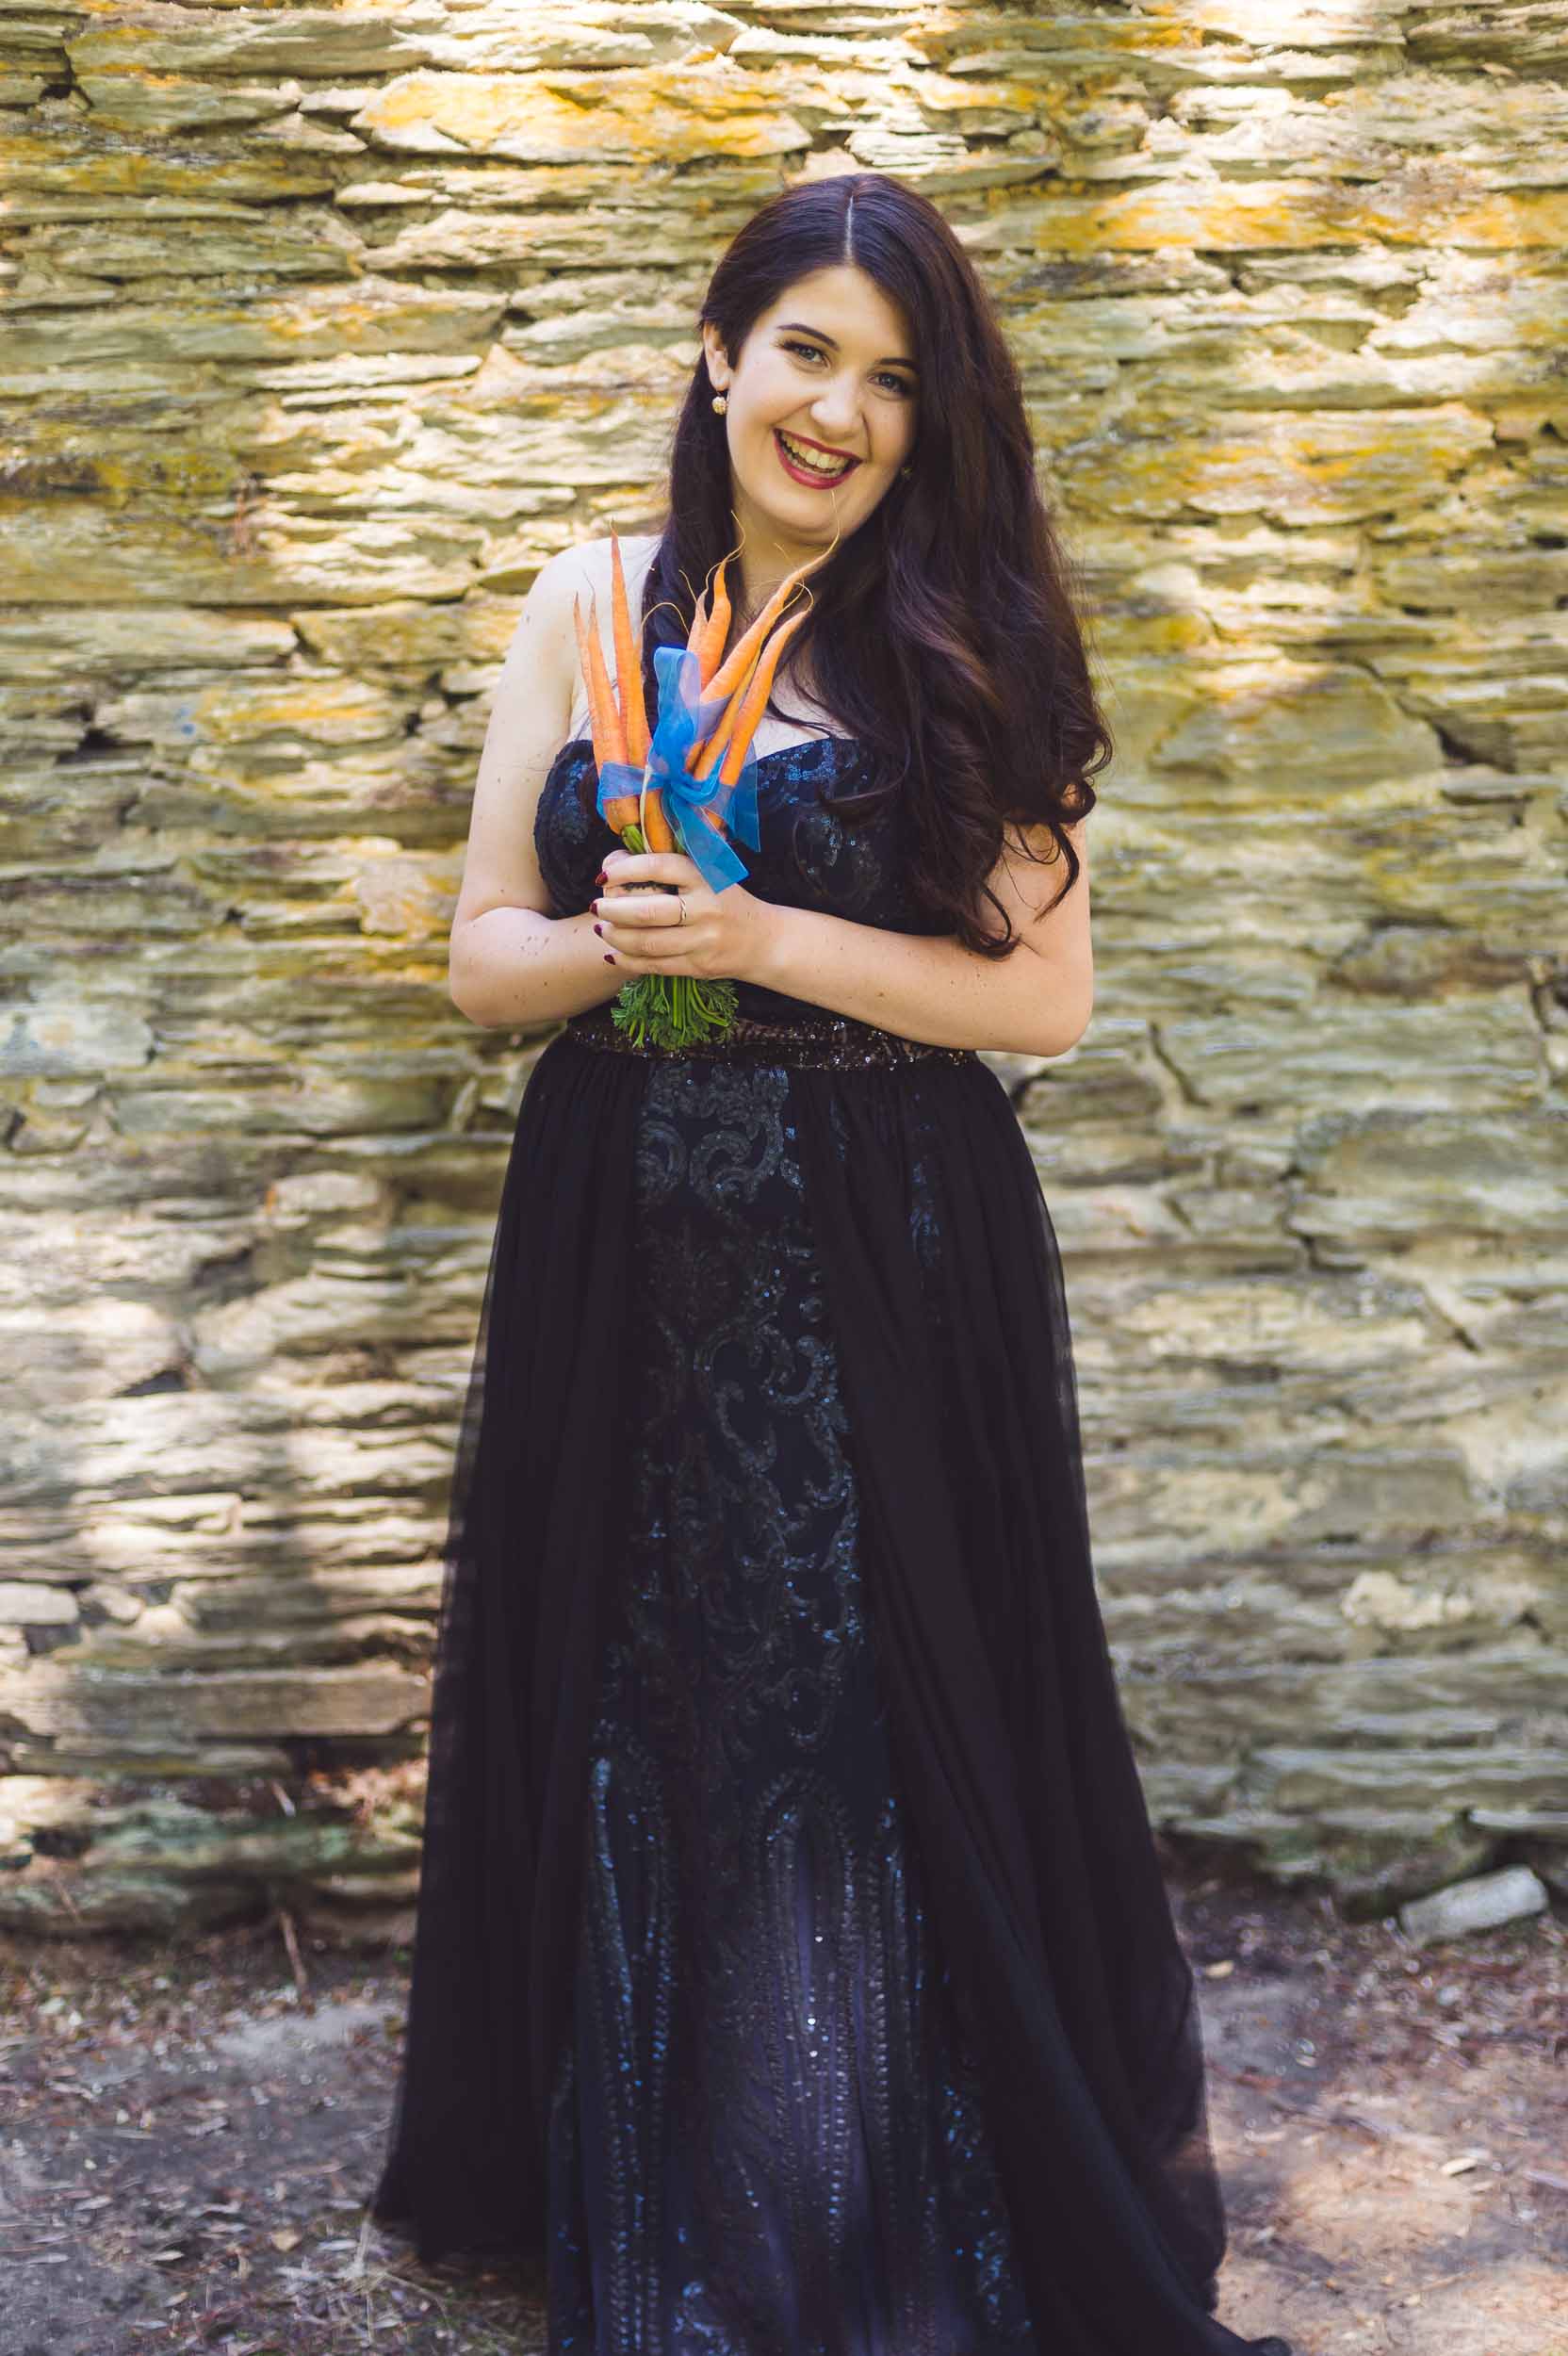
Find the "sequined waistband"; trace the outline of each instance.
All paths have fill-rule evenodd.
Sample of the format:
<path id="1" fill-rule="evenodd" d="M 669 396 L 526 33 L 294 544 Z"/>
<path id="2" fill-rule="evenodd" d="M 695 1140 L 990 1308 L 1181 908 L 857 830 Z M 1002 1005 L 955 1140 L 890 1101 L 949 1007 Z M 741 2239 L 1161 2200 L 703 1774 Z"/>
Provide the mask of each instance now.
<path id="1" fill-rule="evenodd" d="M 727 1028 L 683 1047 L 637 1046 L 604 1006 L 566 1019 L 564 1033 L 584 1046 L 662 1060 L 687 1055 L 714 1060 L 840 1069 L 886 1069 L 921 1062 L 962 1064 L 977 1061 L 977 1050 L 916 1041 L 846 1016 L 809 1017 L 788 1023 L 771 1023 L 737 1014 Z"/>

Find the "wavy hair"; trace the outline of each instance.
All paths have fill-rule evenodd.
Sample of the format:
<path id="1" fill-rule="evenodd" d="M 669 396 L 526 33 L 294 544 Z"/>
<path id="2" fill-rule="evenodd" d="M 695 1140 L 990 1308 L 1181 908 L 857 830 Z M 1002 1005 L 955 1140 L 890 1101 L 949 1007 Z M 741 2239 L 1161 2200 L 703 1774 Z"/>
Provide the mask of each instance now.
<path id="1" fill-rule="evenodd" d="M 987 878 L 1004 849 L 1006 826 L 1050 829 L 1049 862 L 1065 857 L 1067 872 L 1053 907 L 1075 883 L 1082 863 L 1064 829 L 1096 806 L 1090 778 L 1111 756 L 1111 738 L 1096 699 L 1066 560 L 1040 493 L 1020 378 L 988 295 L 950 226 L 928 199 L 889 174 L 860 172 L 794 184 L 763 204 L 737 233 L 715 268 L 701 308 L 734 366 L 753 323 L 801 277 L 845 263 L 865 270 L 906 319 L 920 370 L 910 477 L 898 477 L 868 518 L 808 577 L 814 606 L 783 655 L 775 686 L 809 675 L 825 706 L 866 749 L 874 784 L 831 805 L 846 820 L 869 819 L 898 797 L 912 817 L 909 887 L 920 905 L 980 955 L 1009 955 L 1017 939 Z M 643 586 L 643 655 L 649 711 L 655 709 L 654 648 L 685 643 L 696 594 L 735 539 L 728 444 L 701 354 L 671 436 L 668 511 Z M 984 900 L 1004 917 L 1000 938 L 983 920 Z"/>

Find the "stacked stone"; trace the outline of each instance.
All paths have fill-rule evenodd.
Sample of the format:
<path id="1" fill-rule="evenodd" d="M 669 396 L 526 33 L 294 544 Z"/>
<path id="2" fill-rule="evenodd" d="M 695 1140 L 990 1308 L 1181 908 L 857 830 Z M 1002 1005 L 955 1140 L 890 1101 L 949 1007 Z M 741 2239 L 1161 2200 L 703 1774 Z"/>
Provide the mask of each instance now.
<path id="1" fill-rule="evenodd" d="M 723 241 L 783 178 L 869 166 L 906 176 L 943 205 L 1001 302 L 1087 594 L 1120 753 L 1091 826 L 1100 1002 L 1082 1046 L 1050 1067 L 1004 1056 L 1068 1256 L 1104 1608 L 1156 1817 L 1372 1906 L 1516 1855 L 1563 1877 L 1568 1845 L 1568 465 L 1566 0 L 1147 0 L 1052 11 L 664 1 L 522 12 L 494 0 L 369 0 L 333 8 L 25 3 L 0 10 L 0 163 L 8 191 L 0 672 L 7 913 L 0 947 L 0 1231 L 6 1249 L 0 1671 L 0 1926 L 199 1923 L 275 1901 L 345 1935 L 406 1921 L 446 1481 L 513 1115 L 541 1038 L 479 1033 L 447 1001 L 444 949 L 489 693 L 534 568 L 578 537 L 651 523 L 701 289 Z"/>

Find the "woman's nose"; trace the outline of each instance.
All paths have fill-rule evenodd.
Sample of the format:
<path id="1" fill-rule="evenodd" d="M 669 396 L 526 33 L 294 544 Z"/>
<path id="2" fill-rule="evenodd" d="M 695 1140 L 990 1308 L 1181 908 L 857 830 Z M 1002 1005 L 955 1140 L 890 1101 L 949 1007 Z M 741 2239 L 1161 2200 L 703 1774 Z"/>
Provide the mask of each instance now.
<path id="1" fill-rule="evenodd" d="M 812 405 L 813 419 L 823 438 L 847 447 L 858 432 L 858 403 L 853 394 L 847 393 L 820 400 Z"/>

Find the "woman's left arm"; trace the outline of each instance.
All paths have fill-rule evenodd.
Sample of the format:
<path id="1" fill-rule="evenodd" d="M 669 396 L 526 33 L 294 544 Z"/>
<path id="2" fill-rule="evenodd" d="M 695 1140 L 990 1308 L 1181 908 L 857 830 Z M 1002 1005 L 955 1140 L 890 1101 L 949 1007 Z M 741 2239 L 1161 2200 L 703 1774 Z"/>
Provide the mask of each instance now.
<path id="1" fill-rule="evenodd" d="M 991 872 L 988 885 L 1009 917 L 1019 942 L 1004 959 L 982 958 L 951 935 L 919 936 L 868 926 L 814 910 L 774 908 L 759 982 L 915 1039 L 936 1044 L 1048 1055 L 1063 1054 L 1082 1037 L 1092 1012 L 1093 990 L 1086 821 L 1068 829 L 1082 865 L 1074 886 L 1056 908 L 1047 907 L 1066 870 L 1060 852 L 1052 862 L 1037 855 L 1054 847 L 1048 829 L 1030 830 L 1035 859 L 1007 849 Z M 987 906 L 998 936 L 1002 925 Z"/>
<path id="2" fill-rule="evenodd" d="M 1084 1035 L 1093 1007 L 1093 977 L 1086 820 L 1068 829 L 1082 865 L 1078 878 L 1058 907 L 1047 905 L 1059 889 L 1065 861 L 1040 857 L 1054 847 L 1048 828 L 1028 829 L 1029 857 L 1008 844 L 988 880 L 1020 939 L 1006 958 L 983 958 L 951 935 L 917 936 L 754 898 L 738 883 L 714 895 L 684 854 L 613 852 L 605 861 L 612 887 L 595 908 L 604 920 L 600 934 L 627 976 L 650 972 L 727 974 L 926 1043 L 1048 1055 L 1063 1054 Z M 693 921 L 678 929 L 670 897 L 612 889 L 654 880 L 680 885 Z"/>

